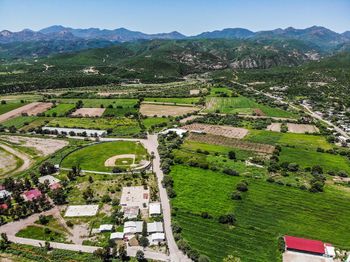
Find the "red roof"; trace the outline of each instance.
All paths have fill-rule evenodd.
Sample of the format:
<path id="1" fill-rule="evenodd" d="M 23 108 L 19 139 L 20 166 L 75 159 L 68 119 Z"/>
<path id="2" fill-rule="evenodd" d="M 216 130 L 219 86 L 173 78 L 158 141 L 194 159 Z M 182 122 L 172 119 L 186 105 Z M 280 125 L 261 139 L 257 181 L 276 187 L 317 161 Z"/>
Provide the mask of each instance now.
<path id="1" fill-rule="evenodd" d="M 0 204 L 0 209 L 8 209 L 8 205 L 4 203 L 5 204 Z"/>
<path id="2" fill-rule="evenodd" d="M 33 189 L 31 190 L 30 190 L 24 193 L 25 196 L 28 201 L 32 201 L 32 200 L 37 198 L 41 196 L 43 194 L 37 189 Z"/>
<path id="3" fill-rule="evenodd" d="M 61 188 L 61 184 L 58 182 L 56 183 L 52 183 L 54 184 L 50 185 L 50 188 L 53 190 L 60 188 Z"/>
<path id="4" fill-rule="evenodd" d="M 284 238 L 285 240 L 285 244 L 287 249 L 291 249 L 296 250 L 313 253 L 324 254 L 325 254 L 325 247 L 323 242 L 322 241 L 312 240 L 301 238 L 290 236 L 286 236 Z"/>

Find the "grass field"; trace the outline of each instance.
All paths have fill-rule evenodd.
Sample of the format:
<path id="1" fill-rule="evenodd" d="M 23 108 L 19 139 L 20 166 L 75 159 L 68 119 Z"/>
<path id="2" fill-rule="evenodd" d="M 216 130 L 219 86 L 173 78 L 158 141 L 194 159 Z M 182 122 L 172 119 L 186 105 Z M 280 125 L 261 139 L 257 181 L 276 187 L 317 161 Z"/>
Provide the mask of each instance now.
<path id="1" fill-rule="evenodd" d="M 155 117 L 151 117 L 143 119 L 142 120 L 143 125 L 147 128 L 145 129 L 150 129 L 152 126 L 157 125 L 164 123 L 168 123 L 170 121 L 169 118 Z"/>
<path id="2" fill-rule="evenodd" d="M 110 171 L 114 168 L 104 166 L 105 161 L 109 158 L 116 155 L 127 154 L 136 154 L 136 163 L 143 159 L 147 159 L 147 153 L 145 148 L 141 144 L 133 142 L 125 141 L 119 141 L 115 142 L 101 143 L 90 146 L 85 147 L 70 154 L 62 160 L 62 166 L 69 168 L 73 166 L 77 166 L 79 164 L 81 168 L 86 170 L 103 171 Z"/>
<path id="3" fill-rule="evenodd" d="M 296 115 L 291 112 L 285 111 L 281 109 L 277 108 L 273 108 L 256 102 L 248 98 L 241 96 L 237 97 L 208 97 L 206 103 L 207 107 L 206 112 L 215 112 L 219 111 L 220 113 L 233 114 L 237 113 L 242 114 L 253 114 L 255 109 L 259 109 L 267 116 L 273 117 L 277 117 L 294 118 Z"/>
<path id="4" fill-rule="evenodd" d="M 5 104 L 0 104 L 0 115 L 8 112 L 15 109 L 25 105 L 27 103 L 13 102 L 8 102 Z"/>
<path id="5" fill-rule="evenodd" d="M 58 104 L 57 106 L 52 108 L 44 113 L 46 114 L 44 115 L 51 117 L 49 116 L 54 116 L 56 113 L 56 116 L 61 117 L 65 116 L 67 113 L 68 112 L 76 106 L 73 104 Z"/>
<path id="6" fill-rule="evenodd" d="M 116 135 L 125 136 L 131 135 L 139 133 L 140 129 L 138 122 L 136 120 L 127 118 L 96 118 L 92 119 L 86 118 L 72 118 L 63 117 L 57 118 L 50 119 L 48 126 L 56 127 L 57 125 L 60 127 L 76 128 L 97 129 L 101 129 L 105 130 L 108 129 L 112 129 L 112 135 Z"/>
<path id="7" fill-rule="evenodd" d="M 18 237 L 28 238 L 41 240 L 50 241 L 61 242 L 65 242 L 66 240 L 65 234 L 61 233 L 61 232 L 50 229 L 47 227 L 43 227 L 39 226 L 31 225 L 19 231 L 16 235 Z M 45 228 L 48 228 L 49 231 L 45 231 Z"/>
<path id="8" fill-rule="evenodd" d="M 319 165 L 326 171 L 345 171 L 350 175 L 350 161 L 345 157 L 339 155 L 335 155 L 326 153 L 321 153 L 314 151 L 309 151 L 297 148 L 282 147 L 282 150 L 280 154 L 280 162 L 291 162 L 299 164 L 302 167 L 311 167 L 315 165 Z"/>
<path id="9" fill-rule="evenodd" d="M 80 100 L 83 102 L 83 107 L 88 108 L 97 108 L 101 107 L 102 104 L 106 109 L 111 104 L 114 108 L 118 106 L 127 107 L 132 107 L 136 104 L 137 104 L 138 99 L 76 99 L 64 98 L 62 99 L 58 99 L 57 102 L 63 103 L 67 104 L 67 103 L 71 104 L 75 104 L 76 103 Z"/>
<path id="10" fill-rule="evenodd" d="M 268 183 L 261 180 L 249 180 L 249 191 L 243 194 L 243 201 L 234 201 L 229 198 L 230 193 L 235 190 L 235 186 L 242 178 L 223 175 L 217 172 L 177 165 L 172 168 L 171 175 L 174 180 L 174 189 L 177 195 L 172 201 L 172 206 L 177 209 L 174 219 L 182 228 L 182 235 L 190 244 L 202 254 L 208 255 L 212 261 L 222 261 L 223 257 L 236 252 L 243 262 L 248 261 L 281 261 L 277 243 L 278 237 L 285 234 L 322 240 L 333 244 L 339 247 L 349 249 L 350 227 L 349 217 L 350 211 L 347 207 L 350 197 L 349 193 L 338 191 L 331 187 L 327 187 L 325 193 L 315 194 L 293 188 Z M 228 212 L 233 212 L 237 219 L 236 227 L 230 227 L 217 223 L 217 217 Z M 213 219 L 204 219 L 197 215 L 202 212 L 207 212 L 212 215 Z"/>
<path id="11" fill-rule="evenodd" d="M 194 104 L 198 102 L 200 98 L 198 97 L 188 97 L 184 98 L 145 98 L 144 101 L 154 102 L 167 103 L 184 104 Z"/>
<path id="12" fill-rule="evenodd" d="M 326 150 L 332 148 L 331 144 L 329 144 L 323 136 L 310 135 L 306 134 L 281 133 L 269 131 L 260 130 L 249 130 L 248 135 L 244 139 L 254 142 L 258 143 L 275 144 L 295 146 L 300 148 L 316 150 L 318 146 Z"/>
<path id="13" fill-rule="evenodd" d="M 214 96 L 214 97 L 218 96 L 222 94 L 226 94 L 227 96 L 231 96 L 232 94 L 232 90 L 229 89 L 225 87 L 212 87 L 210 90 L 210 96 Z"/>
<path id="14" fill-rule="evenodd" d="M 23 127 L 23 126 L 28 124 L 39 118 L 36 116 L 20 116 L 13 118 L 6 121 L 1 124 L 6 127 L 14 126 L 18 129 Z"/>

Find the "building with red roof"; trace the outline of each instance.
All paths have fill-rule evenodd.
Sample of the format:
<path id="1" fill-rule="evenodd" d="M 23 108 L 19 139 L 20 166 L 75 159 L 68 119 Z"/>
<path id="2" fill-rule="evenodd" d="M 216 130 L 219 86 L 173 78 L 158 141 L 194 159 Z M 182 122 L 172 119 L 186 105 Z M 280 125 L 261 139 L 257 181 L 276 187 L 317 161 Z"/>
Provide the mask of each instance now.
<path id="1" fill-rule="evenodd" d="M 329 244 L 326 244 L 321 241 L 302 238 L 290 236 L 286 236 L 284 237 L 285 245 L 285 249 L 291 251 L 301 252 L 306 253 L 323 256 L 332 256 L 332 252 L 328 252 L 331 246 L 333 245 Z"/>
<path id="2" fill-rule="evenodd" d="M 23 193 L 24 198 L 28 201 L 33 201 L 35 199 L 39 198 L 42 194 L 40 190 L 36 189 L 32 189 L 32 190 L 27 191 Z"/>
<path id="3" fill-rule="evenodd" d="M 62 187 L 60 183 L 58 182 L 56 183 L 54 183 L 50 185 L 50 189 L 53 190 L 58 189 Z"/>
<path id="4" fill-rule="evenodd" d="M 8 209 L 8 205 L 5 203 L 1 204 L 0 205 L 0 210 L 4 210 Z"/>

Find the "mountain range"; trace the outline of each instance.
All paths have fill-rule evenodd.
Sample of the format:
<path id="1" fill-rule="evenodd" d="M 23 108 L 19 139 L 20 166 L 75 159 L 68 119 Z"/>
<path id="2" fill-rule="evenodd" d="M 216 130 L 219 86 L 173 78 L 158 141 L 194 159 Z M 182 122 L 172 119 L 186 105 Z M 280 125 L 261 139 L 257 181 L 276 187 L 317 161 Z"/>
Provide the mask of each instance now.
<path id="1" fill-rule="evenodd" d="M 0 43 L 24 42 L 33 41 L 43 41 L 62 40 L 67 41 L 90 40 L 105 40 L 115 42 L 126 42 L 140 40 L 169 39 L 177 40 L 180 39 L 211 39 L 215 38 L 236 39 L 294 39 L 306 41 L 317 45 L 325 49 L 333 48 L 341 44 L 350 42 L 350 30 L 340 34 L 324 27 L 314 26 L 304 29 L 297 29 L 290 27 L 283 29 L 278 28 L 274 30 L 254 32 L 243 28 L 228 28 L 221 30 L 206 32 L 193 36 L 186 36 L 176 31 L 168 33 L 148 34 L 136 31 L 132 31 L 124 28 L 120 28 L 112 30 L 95 28 L 81 29 L 76 29 L 59 25 L 55 25 L 37 31 L 33 31 L 28 28 L 18 32 L 13 32 L 6 30 L 0 31 Z"/>

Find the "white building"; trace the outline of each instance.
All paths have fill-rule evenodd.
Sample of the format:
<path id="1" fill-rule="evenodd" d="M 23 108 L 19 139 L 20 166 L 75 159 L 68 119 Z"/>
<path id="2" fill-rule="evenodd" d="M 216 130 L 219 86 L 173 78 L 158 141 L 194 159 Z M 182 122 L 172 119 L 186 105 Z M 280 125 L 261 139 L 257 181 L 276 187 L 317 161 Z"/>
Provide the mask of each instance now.
<path id="1" fill-rule="evenodd" d="M 120 240 L 124 239 L 124 233 L 122 232 L 113 232 L 112 234 L 111 232 L 110 239 L 113 240 Z"/>
<path id="2" fill-rule="evenodd" d="M 176 133 L 179 137 L 183 137 L 184 134 L 188 132 L 187 130 L 178 128 L 172 128 L 165 130 L 159 133 L 162 134 L 167 134 L 171 132 L 172 132 Z"/>
<path id="3" fill-rule="evenodd" d="M 124 235 L 132 235 L 138 233 L 142 233 L 143 225 L 143 221 L 129 221 L 124 223 L 124 232 L 123 230 Z"/>
<path id="4" fill-rule="evenodd" d="M 99 231 L 99 232 L 103 232 L 112 231 L 113 227 L 113 225 L 111 224 L 102 224 L 101 226 L 100 224 Z"/>
<path id="5" fill-rule="evenodd" d="M 149 206 L 149 214 L 150 216 L 161 215 L 161 204 L 158 202 L 153 202 L 155 203 L 150 203 Z"/>
<path id="6" fill-rule="evenodd" d="M 161 222 L 154 222 L 150 223 L 147 223 L 147 231 L 149 234 L 156 233 L 163 233 L 164 231 L 163 227 L 163 223 Z"/>
<path id="7" fill-rule="evenodd" d="M 0 190 L 0 199 L 6 198 L 7 197 L 11 195 L 11 193 L 9 191 L 5 190 Z"/>
<path id="8" fill-rule="evenodd" d="M 154 233 L 149 236 L 149 239 L 150 245 L 159 245 L 157 244 L 161 243 L 165 241 L 165 234 L 163 233 Z"/>

